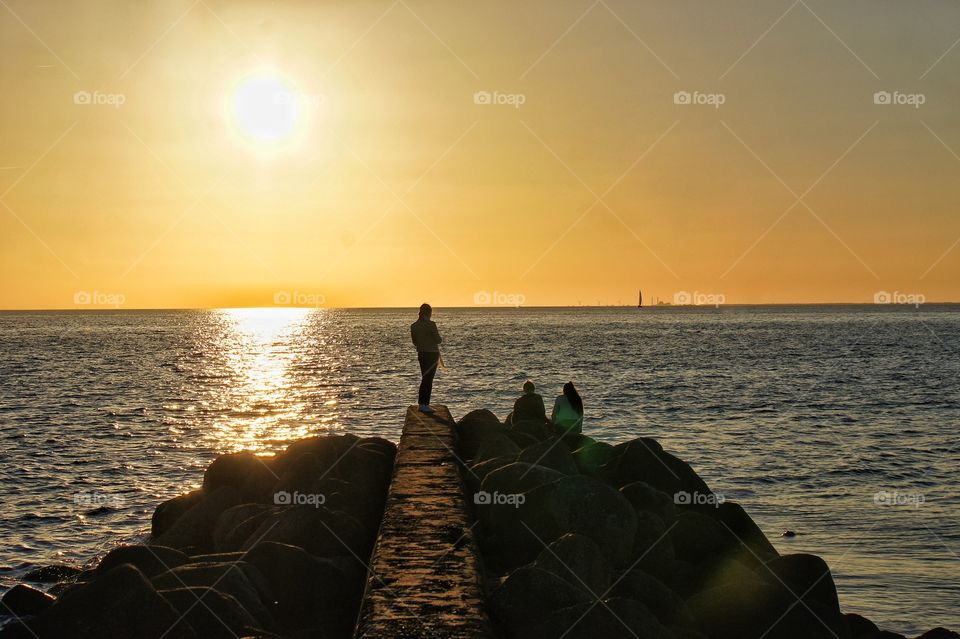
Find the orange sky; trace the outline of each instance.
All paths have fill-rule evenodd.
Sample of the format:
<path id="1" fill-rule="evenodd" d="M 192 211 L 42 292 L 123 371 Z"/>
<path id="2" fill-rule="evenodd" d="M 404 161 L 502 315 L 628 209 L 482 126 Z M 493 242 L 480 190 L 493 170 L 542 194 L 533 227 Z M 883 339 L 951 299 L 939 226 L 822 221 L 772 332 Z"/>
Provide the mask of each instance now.
<path id="1" fill-rule="evenodd" d="M 695 292 L 731 303 L 872 301 L 879 291 L 923 296 L 926 301 L 960 301 L 960 116 L 959 6 L 931 1 L 883 7 L 871 2 L 594 2 L 380 2 L 326 3 L 249 1 L 73 2 L 6 0 L 0 11 L 0 308 L 182 307 L 298 305 L 365 306 L 508 304 L 548 305 L 633 303 L 640 286 L 649 299 Z"/>

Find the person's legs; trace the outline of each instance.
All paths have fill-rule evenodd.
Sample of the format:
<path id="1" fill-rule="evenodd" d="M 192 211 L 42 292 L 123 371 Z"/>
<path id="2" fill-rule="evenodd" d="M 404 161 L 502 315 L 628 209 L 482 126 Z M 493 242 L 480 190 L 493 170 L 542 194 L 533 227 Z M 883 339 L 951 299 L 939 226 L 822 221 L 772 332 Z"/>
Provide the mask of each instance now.
<path id="1" fill-rule="evenodd" d="M 418 402 L 421 406 L 425 405 L 429 405 L 432 392 L 432 387 L 433 381 L 439 361 L 439 353 L 423 352 L 418 352 L 418 359 L 420 366 L 422 377 L 419 389 Z"/>

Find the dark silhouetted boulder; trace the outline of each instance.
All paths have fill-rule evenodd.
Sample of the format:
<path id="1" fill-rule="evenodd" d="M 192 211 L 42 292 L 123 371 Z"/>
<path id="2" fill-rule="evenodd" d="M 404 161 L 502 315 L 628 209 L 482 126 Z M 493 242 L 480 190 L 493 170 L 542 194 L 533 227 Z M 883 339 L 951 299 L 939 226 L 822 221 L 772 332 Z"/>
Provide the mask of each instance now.
<path id="1" fill-rule="evenodd" d="M 573 451 L 572 455 L 575 463 L 580 473 L 588 476 L 595 477 L 601 476 L 602 470 L 611 460 L 619 454 L 613 446 L 604 442 L 588 441 Z"/>
<path id="2" fill-rule="evenodd" d="M 392 441 L 379 437 L 366 437 L 362 439 L 360 446 L 369 447 L 379 449 L 391 462 L 391 467 L 397 453 L 397 445 Z"/>
<path id="3" fill-rule="evenodd" d="M 691 629 L 675 627 L 669 627 L 669 629 L 673 634 L 673 639 L 710 639 L 708 636 Z"/>
<path id="4" fill-rule="evenodd" d="M 876 624 L 860 615 L 849 613 L 844 615 L 851 639 L 873 639 L 879 630 Z"/>
<path id="5" fill-rule="evenodd" d="M 771 625 L 777 621 L 777 613 L 782 614 L 789 605 L 781 599 L 777 600 L 768 584 L 757 576 L 752 574 L 747 578 L 726 581 L 721 585 L 704 589 L 686 601 L 700 631 L 708 634 L 713 639 L 757 639 L 770 629 Z"/>
<path id="6" fill-rule="evenodd" d="M 654 615 L 641 603 L 633 600 L 618 598 L 611 598 L 598 602 L 584 603 L 554 611 L 537 621 L 529 620 L 511 636 L 526 639 L 628 639 L 675 639 L 674 635 L 659 623 Z"/>
<path id="7" fill-rule="evenodd" d="M 673 526 L 669 530 L 668 537 L 675 551 L 676 557 L 693 564 L 718 561 L 730 551 L 736 547 L 736 541 L 729 534 L 726 528 L 714 519 L 695 511 L 684 511 L 679 513 Z"/>
<path id="8" fill-rule="evenodd" d="M 547 420 L 531 420 L 527 419 L 513 422 L 509 426 L 509 430 L 513 433 L 519 433 L 531 438 L 538 442 L 544 441 L 560 435 L 560 431 L 557 427 Z"/>
<path id="9" fill-rule="evenodd" d="M 152 519 L 151 533 L 154 539 L 165 533 L 175 523 L 177 519 L 191 508 L 205 496 L 204 490 L 196 490 L 173 498 L 161 503 L 154 511 Z"/>
<path id="10" fill-rule="evenodd" d="M 524 493 L 537 487 L 562 479 L 564 475 L 555 469 L 523 462 L 513 462 L 495 470 L 489 473 L 481 484 L 482 490 L 489 493 L 498 492 L 502 494 L 509 494 Z"/>
<path id="11" fill-rule="evenodd" d="M 23 576 L 23 580 L 35 583 L 39 583 L 50 584 L 77 578 L 84 570 L 71 566 L 60 564 L 55 564 L 40 567 L 30 570 Z"/>
<path id="12" fill-rule="evenodd" d="M 730 529 L 732 533 L 765 561 L 772 559 L 780 555 L 760 528 L 747 513 L 740 504 L 730 501 L 725 501 L 716 508 L 717 518 Z"/>
<path id="13" fill-rule="evenodd" d="M 278 454 L 272 466 L 277 476 L 282 478 L 304 454 L 312 455 L 316 462 L 313 468 L 317 478 L 329 476 L 339 477 L 340 465 L 354 449 L 363 442 L 360 437 L 350 434 L 312 437 L 298 440 L 290 444 L 284 452 Z"/>
<path id="14" fill-rule="evenodd" d="M 624 486 L 619 490 L 630 502 L 636 511 L 648 511 L 656 514 L 664 521 L 672 521 L 677 515 L 673 497 L 642 481 L 637 481 Z"/>
<path id="15" fill-rule="evenodd" d="M 570 450 L 574 451 L 597 441 L 588 436 L 581 433 L 574 433 L 566 431 L 555 426 L 557 429 L 556 435 L 561 437 Z"/>
<path id="16" fill-rule="evenodd" d="M 336 477 L 335 473 L 340 463 L 344 463 L 342 456 L 339 461 L 331 459 L 332 452 L 327 450 L 327 458 L 312 452 L 302 452 L 293 457 L 293 453 L 288 452 L 285 457 L 285 462 L 282 467 L 283 473 L 273 486 L 271 502 L 276 503 L 278 494 L 289 493 L 313 494 L 317 492 L 313 486 L 322 478 Z"/>
<path id="17" fill-rule="evenodd" d="M 233 486 L 227 485 L 218 488 L 211 492 L 204 492 L 203 496 L 185 512 L 160 536 L 154 538 L 151 543 L 184 551 L 207 552 L 213 550 L 212 533 L 216 523 L 222 513 L 229 508 L 239 504 L 240 500 L 239 490 Z"/>
<path id="18" fill-rule="evenodd" d="M 835 584 L 829 567 L 822 558 L 809 554 L 792 554 L 775 558 L 766 564 L 777 584 L 788 589 L 791 596 L 802 597 L 803 602 L 809 605 L 816 603 L 839 613 L 839 600 Z"/>
<path id="19" fill-rule="evenodd" d="M 732 535 L 738 543 L 746 547 L 747 552 L 740 552 L 738 558 L 746 563 L 757 562 L 762 564 L 780 556 L 778 552 L 762 531 L 740 505 L 734 502 L 724 502 L 717 507 L 715 516 L 726 529 L 728 534 Z"/>
<path id="20" fill-rule="evenodd" d="M 142 572 L 145 576 L 150 577 L 170 569 L 183 565 L 189 561 L 187 555 L 175 549 L 162 546 L 122 545 L 113 549 L 106 554 L 95 569 L 95 574 L 99 575 L 122 564 L 131 564 Z"/>
<path id="21" fill-rule="evenodd" d="M 54 598 L 39 590 L 23 584 L 17 584 L 5 593 L 2 598 L 3 614 L 12 614 L 18 616 L 36 615 L 44 611 L 54 603 Z"/>
<path id="22" fill-rule="evenodd" d="M 659 443 L 650 438 L 639 438 L 614 446 L 616 454 L 600 471 L 600 476 L 614 486 L 618 488 L 637 481 L 643 481 L 675 498 L 681 493 L 706 496 L 712 494 L 707 485 L 693 470 L 688 464 L 663 450 Z"/>
<path id="23" fill-rule="evenodd" d="M 208 639 L 233 639 L 250 636 L 251 632 L 259 626 L 258 622 L 245 610 L 234 597 L 208 587 L 187 587 L 160 591 L 160 595 L 181 615 L 180 623 L 192 628 L 199 636 Z"/>
<path id="24" fill-rule="evenodd" d="M 801 593 L 792 594 L 772 577 L 759 575 L 742 566 L 738 568 L 731 568 L 720 582 L 695 594 L 687 602 L 699 630 L 714 639 L 758 639 L 762 636 L 772 639 L 842 639 L 848 636 L 846 623 L 839 611 L 806 598 L 803 605 L 796 602 Z"/>
<path id="25" fill-rule="evenodd" d="M 166 639 L 193 639 L 198 636 L 188 624 L 177 624 L 180 615 L 153 587 L 141 572 L 129 564 L 123 564 L 86 583 L 79 584 L 64 592 L 54 605 L 30 621 L 30 629 L 41 639 L 49 637 L 69 637 L 73 639 L 101 639 L 105 637 L 122 637 L 132 639 L 156 639 L 162 636 Z"/>
<path id="26" fill-rule="evenodd" d="M 391 477 L 395 455 L 395 451 L 387 449 L 379 442 L 361 438 L 355 445 L 349 447 L 341 456 L 335 464 L 324 471 L 330 477 L 343 480 L 361 487 L 366 491 L 377 492 L 385 489 Z"/>
<path id="27" fill-rule="evenodd" d="M 209 493 L 224 486 L 232 486 L 238 490 L 243 501 L 256 502 L 264 502 L 270 498 L 271 490 L 278 477 L 271 466 L 273 457 L 261 457 L 249 451 L 219 455 L 208 467 L 204 473 L 203 489 Z"/>
<path id="28" fill-rule="evenodd" d="M 352 554 L 361 557 L 369 556 L 377 530 L 365 530 L 357 520 L 346 513 L 328 510 L 326 507 L 298 506 L 283 509 L 273 514 L 262 522 L 243 545 L 244 551 L 261 542 L 270 541 L 299 547 L 316 556 L 329 557 Z"/>
<path id="29" fill-rule="evenodd" d="M 956 639 L 960 638 L 960 634 L 941 627 L 938 627 L 926 632 L 916 639 Z"/>
<path id="30" fill-rule="evenodd" d="M 458 441 L 458 449 L 462 458 L 471 460 L 475 458 L 482 442 L 492 436 L 503 433 L 504 429 L 503 425 L 493 413 L 485 409 L 471 411 L 457 423 L 456 430 Z"/>
<path id="31" fill-rule="evenodd" d="M 575 475 L 579 473 L 578 469 L 567 445 L 559 438 L 551 438 L 525 448 L 519 454 L 518 461 L 547 467 L 567 475 Z"/>
<path id="32" fill-rule="evenodd" d="M 664 625 L 690 628 L 694 627 L 694 621 L 682 598 L 657 578 L 647 573 L 638 567 L 633 567 L 619 577 L 613 592 L 615 596 L 638 601 L 644 604 L 657 618 Z"/>
<path id="33" fill-rule="evenodd" d="M 535 619 L 541 618 L 553 611 L 580 603 L 590 602 L 594 599 L 587 591 L 552 573 L 532 566 L 524 566 L 512 572 L 502 584 L 491 594 L 490 601 L 491 613 L 496 620 L 507 628 L 516 628 Z"/>
<path id="34" fill-rule="evenodd" d="M 652 512 L 644 510 L 639 510 L 634 512 L 637 518 L 637 530 L 634 540 L 632 556 L 632 562 L 655 575 L 661 575 L 670 571 L 673 567 L 673 561 L 677 558 L 669 534 L 670 529 L 660 516 Z"/>
<path id="35" fill-rule="evenodd" d="M 216 522 L 211 534 L 212 544 L 213 549 L 218 552 L 227 552 L 239 550 L 243 544 L 249 537 L 272 512 L 272 507 L 262 504 L 247 503 L 228 508 L 221 513 Z"/>
<path id="36" fill-rule="evenodd" d="M 361 567 L 354 557 L 347 558 L 362 570 L 353 570 L 337 561 L 315 558 L 301 548 L 272 542 L 262 542 L 250 549 L 245 558 L 247 562 L 257 567 L 269 584 L 277 603 L 277 619 L 284 628 L 305 628 L 319 623 L 322 619 L 322 612 L 328 610 L 342 610 L 348 615 L 355 615 L 362 589 L 365 575 Z"/>
<path id="37" fill-rule="evenodd" d="M 477 409 L 469 412 L 461 418 L 457 424 L 458 433 L 461 429 L 467 428 L 468 430 L 477 426 L 485 424 L 502 425 L 502 423 L 496 415 L 491 411 L 487 409 Z M 464 433 L 459 433 L 462 437 Z"/>
<path id="38" fill-rule="evenodd" d="M 669 536 L 678 558 L 700 566 L 701 571 L 706 578 L 715 570 L 722 570 L 733 561 L 747 565 L 759 573 L 767 572 L 763 568 L 765 563 L 779 557 L 777 551 L 740 506 L 734 503 L 725 503 L 714 509 L 697 509 L 679 508 Z M 717 511 L 708 515 L 707 511 Z"/>
<path id="39" fill-rule="evenodd" d="M 516 462 L 516 456 L 508 456 L 498 457 L 470 465 L 464 471 L 463 476 L 467 486 L 467 494 L 472 495 L 480 490 L 482 481 L 492 472 L 512 463 Z"/>
<path id="40" fill-rule="evenodd" d="M 510 429 L 505 429 L 504 434 L 515 443 L 521 450 L 527 447 L 540 443 L 541 440 L 526 433 Z"/>
<path id="41" fill-rule="evenodd" d="M 662 474 L 657 470 L 654 475 L 660 475 L 667 484 L 667 494 L 673 494 L 680 492 L 685 492 L 691 494 L 712 495 L 712 492 L 706 483 L 693 469 L 689 464 L 668 452 L 662 451 L 656 456 L 666 467 L 667 472 Z M 648 482 L 655 486 L 654 482 Z"/>
<path id="42" fill-rule="evenodd" d="M 577 587 L 583 588 L 596 597 L 602 597 L 612 583 L 614 573 L 612 567 L 597 545 L 591 538 L 578 534 L 566 534 L 548 545 L 540 554 L 533 566 L 552 573 L 566 580 Z"/>
<path id="43" fill-rule="evenodd" d="M 520 452 L 520 448 L 511 438 L 504 434 L 495 434 L 483 440 L 480 445 L 473 459 L 475 463 L 498 457 L 511 456 L 517 457 Z"/>
<path id="44" fill-rule="evenodd" d="M 214 588 L 219 592 L 231 595 L 262 627 L 269 627 L 273 624 L 272 616 L 264 602 L 273 602 L 273 595 L 268 582 L 254 566 L 244 561 L 221 563 L 195 563 L 187 564 L 159 574 L 151 580 L 154 587 L 162 591 L 184 588 L 203 587 Z"/>
<path id="45" fill-rule="evenodd" d="M 696 567 L 689 563 L 678 559 L 674 559 L 655 565 L 648 565 L 644 562 L 640 562 L 638 566 L 661 581 L 680 596 L 685 599 L 701 589 L 701 579 Z"/>
<path id="46" fill-rule="evenodd" d="M 327 477 L 315 481 L 311 490 L 314 495 L 324 495 L 323 505 L 332 510 L 346 512 L 358 520 L 364 527 L 373 528 L 379 528 L 388 489 L 388 481 L 378 485 L 371 484 L 366 486 L 359 482 Z"/>
<path id="47" fill-rule="evenodd" d="M 533 560 L 545 545 L 567 533 L 578 533 L 586 535 L 595 541 L 614 566 L 622 566 L 629 560 L 632 552 L 637 523 L 636 516 L 628 501 L 617 491 L 597 480 L 577 475 L 568 476 L 525 492 L 523 503 L 518 507 L 491 508 L 489 529 L 499 561 L 506 565 L 519 565 Z M 488 476 L 487 482 L 505 468 Z"/>
<path id="48" fill-rule="evenodd" d="M 704 569 L 704 565 L 693 566 L 696 581 L 691 584 L 692 588 L 687 594 L 717 587 L 721 587 L 742 582 L 749 583 L 759 580 L 769 583 L 771 579 L 769 572 L 763 567 L 745 564 L 735 558 L 730 558 L 711 566 L 709 570 Z M 679 592 L 678 588 L 673 588 Z"/>

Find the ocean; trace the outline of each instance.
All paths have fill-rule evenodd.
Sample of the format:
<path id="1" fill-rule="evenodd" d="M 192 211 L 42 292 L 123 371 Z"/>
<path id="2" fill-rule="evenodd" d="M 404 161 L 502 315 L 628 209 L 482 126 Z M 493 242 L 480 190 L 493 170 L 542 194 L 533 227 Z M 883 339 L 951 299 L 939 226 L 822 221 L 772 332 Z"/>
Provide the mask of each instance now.
<path id="1" fill-rule="evenodd" d="M 830 564 L 844 611 L 863 614 L 887 629 L 910 635 L 938 625 L 960 630 L 960 500 L 958 492 L 960 401 L 960 305 L 827 305 L 545 309 L 527 308 L 436 309 L 447 368 L 438 373 L 433 402 L 447 404 L 455 417 L 485 406 L 504 418 L 525 379 L 533 379 L 549 405 L 563 383 L 573 379 L 585 401 L 585 434 L 613 443 L 650 436 L 693 466 L 719 496 L 742 504 L 782 553 L 813 552 Z M 0 539 L 0 586 L 9 587 L 28 569 L 50 563 L 86 564 L 115 545 L 147 535 L 153 508 L 162 500 L 199 486 L 205 466 L 219 453 L 244 449 L 274 452 L 294 438 L 340 431 L 398 439 L 406 406 L 415 402 L 419 372 L 408 334 L 416 309 L 272 309 L 0 313 Z"/>

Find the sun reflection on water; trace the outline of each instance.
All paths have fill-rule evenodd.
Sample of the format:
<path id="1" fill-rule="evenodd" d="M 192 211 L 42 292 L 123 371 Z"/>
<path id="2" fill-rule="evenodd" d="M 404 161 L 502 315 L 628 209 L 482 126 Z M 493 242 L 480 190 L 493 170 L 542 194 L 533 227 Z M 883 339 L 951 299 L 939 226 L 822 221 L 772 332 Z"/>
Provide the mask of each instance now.
<path id="1" fill-rule="evenodd" d="M 317 337 L 317 323 L 322 324 L 322 310 L 295 308 L 245 308 L 216 310 L 213 323 L 215 328 L 202 339 L 205 353 L 203 371 L 204 377 L 226 379 L 229 383 L 212 385 L 210 394 L 205 400 L 206 408 L 214 410 L 214 417 L 204 437 L 221 450 L 252 450 L 264 452 L 275 450 L 286 442 L 336 428 L 336 416 L 330 416 L 330 400 L 321 402 L 326 408 L 324 418 L 314 417 L 313 398 L 302 392 L 302 385 L 297 379 L 297 369 L 309 367 L 304 359 L 309 350 L 308 342 Z"/>

